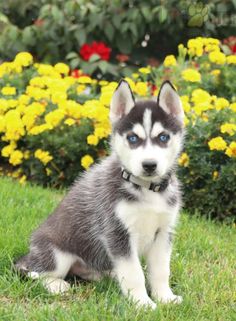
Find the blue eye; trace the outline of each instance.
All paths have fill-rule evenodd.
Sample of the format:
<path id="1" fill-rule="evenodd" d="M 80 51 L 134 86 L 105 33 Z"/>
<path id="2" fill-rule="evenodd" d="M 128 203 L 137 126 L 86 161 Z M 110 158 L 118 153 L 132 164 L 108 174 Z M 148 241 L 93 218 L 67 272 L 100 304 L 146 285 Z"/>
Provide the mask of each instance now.
<path id="1" fill-rule="evenodd" d="M 170 137 L 168 134 L 165 134 L 163 133 L 158 136 L 158 137 L 161 142 L 166 143 L 169 141 Z"/>
<path id="2" fill-rule="evenodd" d="M 139 138 L 137 135 L 133 134 L 128 136 L 127 137 L 127 141 L 128 139 L 129 143 L 134 144 L 138 142 Z"/>

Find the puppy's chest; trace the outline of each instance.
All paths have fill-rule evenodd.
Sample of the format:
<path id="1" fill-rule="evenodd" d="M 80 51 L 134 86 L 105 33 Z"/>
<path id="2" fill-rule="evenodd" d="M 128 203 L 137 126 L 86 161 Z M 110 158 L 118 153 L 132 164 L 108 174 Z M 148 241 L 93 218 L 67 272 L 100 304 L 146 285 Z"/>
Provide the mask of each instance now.
<path id="1" fill-rule="evenodd" d="M 171 209 L 164 198 L 158 194 L 152 193 L 144 196 L 140 201 L 134 202 L 121 201 L 118 205 L 117 210 L 117 214 L 120 219 L 129 232 L 131 240 L 135 246 L 137 246 L 138 251 L 141 255 L 148 249 L 155 239 L 157 234 L 160 229 L 168 229 L 169 226 L 173 225 L 174 218 L 176 215 L 176 210 Z"/>

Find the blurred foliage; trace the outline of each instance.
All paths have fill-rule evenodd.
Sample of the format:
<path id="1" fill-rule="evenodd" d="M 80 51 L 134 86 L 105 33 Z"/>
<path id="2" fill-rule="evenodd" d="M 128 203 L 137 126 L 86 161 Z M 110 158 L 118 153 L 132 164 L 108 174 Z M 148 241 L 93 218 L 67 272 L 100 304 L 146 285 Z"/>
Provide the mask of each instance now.
<path id="1" fill-rule="evenodd" d="M 204 6 L 201 2 L 181 1 L 174 0 L 164 1 L 151 0 L 147 1 L 135 0 L 112 1 L 104 0 L 69 0 L 65 1 L 57 0 L 9 0 L 0 2 L 0 55 L 2 59 L 12 59 L 18 51 L 30 51 L 37 60 L 52 63 L 60 61 L 69 61 L 72 68 L 81 67 L 82 62 L 79 53 L 80 47 L 85 43 L 90 43 L 94 41 L 102 41 L 112 48 L 112 61 L 116 60 L 116 55 L 122 53 L 130 56 L 126 63 L 121 63 L 123 76 L 130 74 L 134 65 L 143 65 L 151 62 L 153 64 L 157 63 L 156 58 L 161 59 L 168 53 L 176 53 L 175 49 L 179 43 L 184 42 L 191 37 L 200 36 L 215 36 L 220 39 L 235 33 L 235 17 L 236 3 L 232 0 L 219 1 L 221 0 L 208 1 Z M 103 62 L 101 70 L 117 76 L 117 68 Z M 89 68 L 88 73 L 98 68 L 98 63 L 94 61 L 94 66 Z M 86 64 L 82 68 L 86 70 Z"/>

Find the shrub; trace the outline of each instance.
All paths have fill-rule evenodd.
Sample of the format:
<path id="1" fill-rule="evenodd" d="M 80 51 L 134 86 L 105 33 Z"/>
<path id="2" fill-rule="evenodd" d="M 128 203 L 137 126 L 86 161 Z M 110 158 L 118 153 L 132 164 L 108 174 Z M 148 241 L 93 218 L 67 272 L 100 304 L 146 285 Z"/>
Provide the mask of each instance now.
<path id="1" fill-rule="evenodd" d="M 12 62 L 0 65 L 0 84 L 1 88 L 0 107 L 0 141 L 2 172 L 18 178 L 23 182 L 27 179 L 35 181 L 44 185 L 61 186 L 68 186 L 83 168 L 87 168 L 98 158 L 107 154 L 110 129 L 108 116 L 110 99 L 118 83 L 93 79 L 79 71 L 70 73 L 68 66 L 61 62 L 55 65 L 33 64 L 32 56 L 28 53 L 19 53 Z M 231 87 L 235 89 L 235 73 L 236 55 L 225 55 L 220 49 L 220 41 L 212 38 L 198 38 L 189 40 L 186 49 L 182 44 L 178 48 L 178 56 L 167 56 L 159 68 L 143 67 L 130 78 L 126 78 L 135 94 L 140 98 L 157 95 L 161 82 L 169 77 L 179 91 L 186 115 L 185 122 L 187 129 L 186 148 L 179 160 L 180 166 L 180 175 L 184 183 L 186 206 L 192 211 L 200 211 L 203 215 L 230 220 L 235 219 L 235 202 L 231 194 L 235 193 L 236 183 L 234 178 L 236 150 L 235 134 L 236 130 L 235 119 L 236 105 L 234 93 Z M 221 96 L 216 96 L 218 88 Z"/>
<path id="2" fill-rule="evenodd" d="M 164 2 L 153 0 L 146 1 L 130 0 L 108 2 L 104 0 L 89 1 L 85 0 L 69 0 L 65 1 L 51 0 L 12 0 L 10 1 L 2 1 L 0 5 L 0 24 L 1 28 L 0 43 L 0 53 L 2 58 L 11 59 L 20 51 L 29 51 L 35 56 L 37 60 L 52 63 L 59 61 L 69 61 L 72 68 L 78 67 L 90 74 L 101 69 L 111 75 L 116 76 L 117 72 L 121 75 L 127 75 L 131 73 L 131 67 L 147 64 L 150 57 L 155 60 L 170 52 L 175 52 L 177 44 L 185 41 L 191 37 L 201 35 L 215 36 L 223 38 L 234 33 L 234 19 L 235 1 L 223 2 L 219 0 L 203 5 L 189 1 L 181 1 L 173 0 Z M 85 43 L 90 45 L 94 41 L 105 42 L 112 50 L 112 58 L 109 64 L 105 63 L 101 64 L 96 61 L 86 65 L 79 54 L 81 48 Z M 124 64 L 124 54 L 128 55 Z M 119 67 L 113 64 L 119 62 Z"/>

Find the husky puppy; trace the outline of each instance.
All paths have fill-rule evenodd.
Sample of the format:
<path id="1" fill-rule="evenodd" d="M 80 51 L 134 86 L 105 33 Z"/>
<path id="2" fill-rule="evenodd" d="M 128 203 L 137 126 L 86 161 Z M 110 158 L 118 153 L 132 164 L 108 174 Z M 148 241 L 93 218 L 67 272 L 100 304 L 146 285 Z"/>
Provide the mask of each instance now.
<path id="1" fill-rule="evenodd" d="M 145 285 L 145 279 L 139 257 L 145 255 L 148 269 L 148 279 L 153 300 L 158 300 L 164 302 L 181 302 L 182 298 L 173 294 L 169 284 L 171 247 L 172 234 L 176 223 L 181 203 L 178 180 L 175 175 L 175 170 L 178 157 L 181 150 L 184 133 L 183 128 L 184 114 L 180 99 L 170 82 L 166 81 L 162 84 L 157 101 L 147 100 L 135 102 L 132 92 L 127 82 L 122 79 L 112 98 L 110 113 L 110 119 L 112 124 L 111 155 L 82 175 L 74 184 L 68 193 L 53 213 L 47 219 L 32 235 L 29 253 L 18 260 L 15 268 L 33 278 L 40 278 L 47 289 L 54 293 L 68 291 L 69 285 L 64 279 L 68 274 L 77 275 L 85 279 L 98 279 L 100 276 L 110 274 L 117 279 L 124 294 L 128 296 L 140 306 L 148 306 L 154 309 L 156 305 L 148 295 Z"/>

